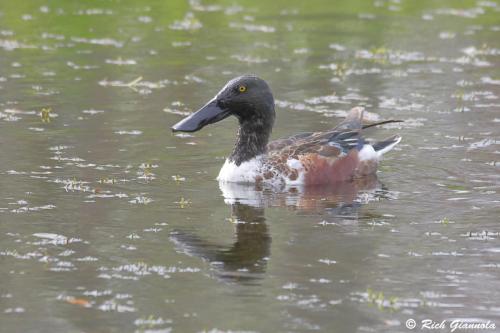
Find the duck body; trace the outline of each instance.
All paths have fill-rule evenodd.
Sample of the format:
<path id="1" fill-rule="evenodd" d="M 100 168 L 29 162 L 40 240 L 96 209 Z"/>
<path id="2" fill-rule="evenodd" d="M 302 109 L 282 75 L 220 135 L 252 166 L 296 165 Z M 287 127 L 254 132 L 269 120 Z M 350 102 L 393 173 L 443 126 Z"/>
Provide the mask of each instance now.
<path id="1" fill-rule="evenodd" d="M 221 182 L 282 184 L 291 185 L 311 185 L 332 184 L 366 176 L 375 173 L 382 155 L 390 150 L 402 139 L 398 135 L 372 144 L 362 137 L 363 131 L 368 128 L 395 121 L 391 120 L 365 125 L 363 123 L 363 108 L 357 107 L 351 110 L 344 121 L 328 131 L 303 133 L 268 143 L 275 117 L 274 100 L 266 82 L 255 76 L 242 76 L 232 80 L 208 103 L 200 110 L 173 126 L 173 131 L 196 131 L 208 124 L 219 121 L 231 115 L 238 117 L 240 126 L 235 147 L 221 169 L 217 178 Z"/>
<path id="2" fill-rule="evenodd" d="M 218 175 L 217 179 L 222 182 L 255 183 L 263 182 L 265 183 L 293 185 L 315 185 L 347 181 L 375 173 L 382 155 L 393 148 L 402 139 L 397 135 L 373 145 L 365 140 L 360 133 L 363 129 L 362 120 L 363 108 L 353 108 L 346 120 L 330 131 L 300 134 L 284 139 L 274 141 L 268 144 L 266 152 L 238 165 L 231 157 L 226 160 Z"/>

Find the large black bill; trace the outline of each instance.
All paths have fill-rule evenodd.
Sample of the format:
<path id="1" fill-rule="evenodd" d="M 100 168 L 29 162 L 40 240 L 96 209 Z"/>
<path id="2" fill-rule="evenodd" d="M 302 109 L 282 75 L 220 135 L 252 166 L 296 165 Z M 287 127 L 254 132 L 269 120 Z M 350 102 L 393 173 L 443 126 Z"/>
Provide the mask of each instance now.
<path id="1" fill-rule="evenodd" d="M 173 131 L 194 132 L 199 130 L 205 126 L 222 120 L 230 115 L 229 111 L 223 109 L 218 106 L 215 99 L 208 103 L 199 110 L 176 124 L 172 128 Z"/>

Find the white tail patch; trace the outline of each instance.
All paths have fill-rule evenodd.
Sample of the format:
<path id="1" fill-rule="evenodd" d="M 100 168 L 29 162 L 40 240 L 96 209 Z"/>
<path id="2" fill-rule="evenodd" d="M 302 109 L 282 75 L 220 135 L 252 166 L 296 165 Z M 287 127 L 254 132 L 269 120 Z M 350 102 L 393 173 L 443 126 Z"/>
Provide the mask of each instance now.
<path id="1" fill-rule="evenodd" d="M 360 151 L 359 150 L 358 157 L 360 162 L 372 160 L 378 160 L 378 154 L 375 150 L 372 145 L 368 144 L 365 144 Z"/>
<path id="2" fill-rule="evenodd" d="M 382 156 L 382 155 L 391 150 L 401 141 L 401 138 L 402 137 L 398 136 L 394 138 L 394 142 L 393 142 L 389 144 L 385 147 L 384 148 L 377 151 L 374 148 L 371 144 L 365 144 L 359 152 L 358 156 L 360 161 L 367 161 L 371 160 L 378 161 Z"/>
<path id="3" fill-rule="evenodd" d="M 377 151 L 376 152 L 378 156 L 378 158 L 382 157 L 382 155 L 391 150 L 402 140 L 401 136 L 397 136 L 396 138 L 395 136 L 395 141 L 392 143 L 388 145 L 382 149 Z"/>

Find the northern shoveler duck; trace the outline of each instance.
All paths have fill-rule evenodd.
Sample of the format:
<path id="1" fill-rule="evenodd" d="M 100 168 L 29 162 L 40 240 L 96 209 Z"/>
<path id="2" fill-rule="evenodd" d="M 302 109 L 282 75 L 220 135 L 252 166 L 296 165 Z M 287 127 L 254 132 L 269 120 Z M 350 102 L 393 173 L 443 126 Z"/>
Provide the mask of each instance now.
<path id="1" fill-rule="evenodd" d="M 372 174 L 376 172 L 379 161 L 383 154 L 391 150 L 401 139 L 398 135 L 372 144 L 362 137 L 363 130 L 370 127 L 396 121 L 390 120 L 363 125 L 363 108 L 353 108 L 344 121 L 329 131 L 303 133 L 268 143 L 275 120 L 275 107 L 273 95 L 268 85 L 264 80 L 252 75 L 245 75 L 230 80 L 215 97 L 199 110 L 171 127 L 173 131 L 195 132 L 207 125 L 218 122 L 232 115 L 239 120 L 239 128 L 236 144 L 231 154 L 226 160 L 218 176 L 218 180 L 224 182 L 259 183 L 280 183 L 290 185 L 306 185 L 331 184 Z"/>

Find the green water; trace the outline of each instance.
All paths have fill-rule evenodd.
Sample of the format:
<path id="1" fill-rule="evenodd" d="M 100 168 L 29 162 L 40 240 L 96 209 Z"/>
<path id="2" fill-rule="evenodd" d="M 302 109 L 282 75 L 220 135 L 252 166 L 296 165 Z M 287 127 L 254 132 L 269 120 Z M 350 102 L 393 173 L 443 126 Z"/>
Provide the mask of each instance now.
<path id="1" fill-rule="evenodd" d="M 496 1 L 219 1 L 0 1 L 0 332 L 406 332 L 407 319 L 440 321 L 464 318 L 500 323 L 500 225 L 499 125 L 500 121 L 500 3 Z M 189 136 L 171 134 L 169 127 L 210 99 L 231 77 L 253 72 L 269 82 L 276 98 L 277 118 L 273 139 L 305 131 L 330 129 L 355 105 L 365 106 L 371 119 L 403 119 L 404 123 L 388 125 L 366 135 L 377 139 L 400 133 L 404 140 L 383 161 L 377 178 L 333 188 L 318 188 L 277 193 L 238 185 L 219 187 L 215 177 L 234 144 L 237 122 L 231 118 Z"/>

